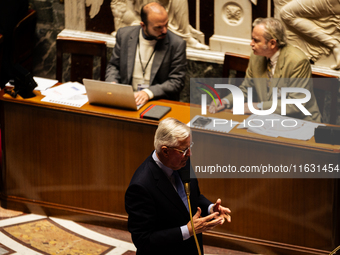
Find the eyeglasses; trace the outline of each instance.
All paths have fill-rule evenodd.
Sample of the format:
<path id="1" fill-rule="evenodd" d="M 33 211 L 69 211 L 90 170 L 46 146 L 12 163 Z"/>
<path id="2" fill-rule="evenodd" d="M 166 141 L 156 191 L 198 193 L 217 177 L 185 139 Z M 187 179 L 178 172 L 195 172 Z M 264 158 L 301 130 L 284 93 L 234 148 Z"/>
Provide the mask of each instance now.
<path id="1" fill-rule="evenodd" d="M 194 144 L 193 142 L 192 142 L 189 147 L 188 146 L 185 150 L 181 150 L 176 148 L 171 148 L 177 151 L 182 153 L 184 157 L 186 155 L 189 149 L 191 149 Z"/>

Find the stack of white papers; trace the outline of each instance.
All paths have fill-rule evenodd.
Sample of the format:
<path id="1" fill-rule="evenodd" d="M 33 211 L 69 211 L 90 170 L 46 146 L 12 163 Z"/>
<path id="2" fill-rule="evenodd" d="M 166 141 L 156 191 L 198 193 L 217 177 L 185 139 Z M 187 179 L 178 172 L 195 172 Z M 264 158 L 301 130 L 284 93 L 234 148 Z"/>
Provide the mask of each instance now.
<path id="1" fill-rule="evenodd" d="M 83 106 L 87 101 L 88 103 L 88 96 L 83 94 L 86 93 L 85 86 L 77 82 L 68 82 L 59 86 L 49 89 L 40 92 L 44 95 L 46 96 L 40 101 L 72 106 L 76 107 L 80 107 Z"/>
<path id="2" fill-rule="evenodd" d="M 276 137 L 282 137 L 301 140 L 307 140 L 311 139 L 314 135 L 315 128 L 324 124 L 311 122 L 279 115 L 277 114 L 272 114 L 264 116 L 254 115 L 254 114 L 249 117 L 242 123 L 237 128 L 247 128 L 249 132 L 252 132 L 267 136 Z"/>

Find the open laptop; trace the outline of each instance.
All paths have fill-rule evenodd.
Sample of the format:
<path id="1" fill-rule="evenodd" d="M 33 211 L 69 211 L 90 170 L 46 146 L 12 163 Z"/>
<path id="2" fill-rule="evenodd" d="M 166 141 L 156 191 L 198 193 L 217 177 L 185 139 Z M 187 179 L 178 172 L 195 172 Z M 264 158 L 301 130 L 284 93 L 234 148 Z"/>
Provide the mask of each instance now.
<path id="1" fill-rule="evenodd" d="M 131 85 L 117 84 L 84 78 L 83 81 L 87 94 L 88 98 L 90 104 L 104 105 L 112 107 L 132 110 L 136 110 L 140 109 L 143 105 L 136 105 L 133 89 Z"/>

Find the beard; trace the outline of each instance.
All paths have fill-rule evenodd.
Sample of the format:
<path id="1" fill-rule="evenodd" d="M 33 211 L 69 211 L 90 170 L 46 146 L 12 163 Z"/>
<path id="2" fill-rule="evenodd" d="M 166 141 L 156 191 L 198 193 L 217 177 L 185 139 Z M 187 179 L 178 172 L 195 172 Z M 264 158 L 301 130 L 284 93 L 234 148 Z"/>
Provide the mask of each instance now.
<path id="1" fill-rule="evenodd" d="M 154 36 L 150 35 L 148 28 L 148 25 L 147 27 L 146 25 L 145 30 L 144 32 L 147 37 L 148 40 L 159 40 L 164 39 L 164 38 L 166 35 L 166 33 L 163 33 L 158 36 Z"/>

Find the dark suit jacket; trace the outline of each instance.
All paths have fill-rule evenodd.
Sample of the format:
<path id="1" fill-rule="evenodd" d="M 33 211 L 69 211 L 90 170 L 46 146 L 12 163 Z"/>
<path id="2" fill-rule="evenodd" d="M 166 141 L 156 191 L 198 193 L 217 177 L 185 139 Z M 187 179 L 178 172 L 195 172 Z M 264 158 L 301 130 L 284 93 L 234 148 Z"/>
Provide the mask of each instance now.
<path id="1" fill-rule="evenodd" d="M 164 254 L 179 255 L 197 254 L 197 250 L 193 236 L 183 242 L 182 233 L 180 227 L 187 224 L 190 220 L 189 214 L 180 197 L 173 187 L 171 183 L 163 172 L 154 161 L 150 155 L 136 171 L 126 192 L 125 199 L 125 207 L 129 216 L 128 221 L 128 228 L 131 233 L 133 242 L 137 248 L 137 254 L 140 255 Z M 191 195 L 190 193 L 191 206 L 194 216 L 199 206 L 202 210 L 202 215 L 207 215 L 208 206 L 212 203 L 200 194 L 198 184 L 197 179 L 191 179 Z M 197 237 L 200 243 L 201 249 L 203 255 L 202 241 L 202 237 L 200 233 Z"/>
<path id="2" fill-rule="evenodd" d="M 153 92 L 155 99 L 161 98 L 175 100 L 179 100 L 179 95 L 184 86 L 184 82 L 186 65 L 186 42 L 180 37 L 168 30 L 166 38 L 157 41 L 155 54 L 151 70 L 150 85 L 149 89 Z M 116 38 L 116 44 L 113 50 L 112 55 L 106 70 L 106 81 L 127 84 L 132 84 L 132 77 L 135 61 L 136 50 L 141 26 L 130 26 L 128 27 L 121 28 L 117 31 Z"/>

